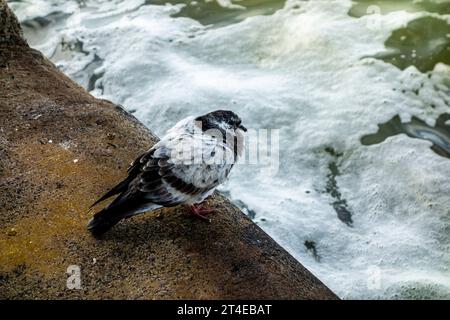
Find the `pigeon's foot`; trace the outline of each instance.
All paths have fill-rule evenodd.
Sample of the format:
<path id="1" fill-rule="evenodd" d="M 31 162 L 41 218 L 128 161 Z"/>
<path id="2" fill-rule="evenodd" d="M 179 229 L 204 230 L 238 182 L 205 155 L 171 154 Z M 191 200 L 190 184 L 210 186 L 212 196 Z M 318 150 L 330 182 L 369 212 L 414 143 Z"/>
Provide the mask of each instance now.
<path id="1" fill-rule="evenodd" d="M 216 212 L 213 210 L 204 209 L 200 206 L 202 205 L 193 204 L 195 205 L 189 205 L 189 208 L 192 214 L 197 217 L 203 220 L 204 221 L 211 222 L 211 219 L 207 218 L 206 215 Z"/>

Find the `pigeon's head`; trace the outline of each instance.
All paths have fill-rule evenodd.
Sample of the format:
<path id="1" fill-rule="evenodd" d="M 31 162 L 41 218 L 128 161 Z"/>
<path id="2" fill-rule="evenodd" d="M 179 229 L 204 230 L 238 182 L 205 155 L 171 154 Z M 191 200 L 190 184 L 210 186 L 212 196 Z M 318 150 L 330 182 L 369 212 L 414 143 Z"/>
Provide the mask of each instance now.
<path id="1" fill-rule="evenodd" d="M 194 120 L 201 121 L 202 125 L 202 130 L 204 131 L 212 129 L 232 130 L 236 131 L 238 128 L 244 131 L 248 131 L 242 124 L 242 120 L 234 112 L 226 110 L 217 110 L 198 117 Z"/>

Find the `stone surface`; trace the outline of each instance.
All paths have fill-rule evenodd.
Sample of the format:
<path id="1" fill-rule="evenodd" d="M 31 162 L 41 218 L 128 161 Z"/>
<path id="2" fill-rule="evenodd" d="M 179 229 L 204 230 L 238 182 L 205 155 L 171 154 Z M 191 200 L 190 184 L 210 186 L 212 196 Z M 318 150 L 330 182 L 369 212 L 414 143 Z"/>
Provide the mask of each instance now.
<path id="1" fill-rule="evenodd" d="M 86 224 L 94 212 L 88 210 L 91 203 L 126 175 L 126 168 L 134 158 L 153 144 L 157 138 L 131 115 L 109 101 L 96 99 L 62 73 L 38 52 L 28 47 L 22 38 L 20 28 L 4 1 L 0 0 L 0 119 L 0 299 L 46 298 L 177 299 L 263 299 L 267 298 L 306 299 L 336 299 L 335 295 L 298 262 L 225 198 L 217 193 L 208 201 L 208 205 L 217 210 L 210 224 L 193 218 L 181 207 L 161 210 L 123 221 L 100 239 L 95 239 L 86 231 Z M 81 289 L 68 289 L 66 285 L 68 277 L 67 270 L 71 265 L 79 266 L 81 273 Z"/>

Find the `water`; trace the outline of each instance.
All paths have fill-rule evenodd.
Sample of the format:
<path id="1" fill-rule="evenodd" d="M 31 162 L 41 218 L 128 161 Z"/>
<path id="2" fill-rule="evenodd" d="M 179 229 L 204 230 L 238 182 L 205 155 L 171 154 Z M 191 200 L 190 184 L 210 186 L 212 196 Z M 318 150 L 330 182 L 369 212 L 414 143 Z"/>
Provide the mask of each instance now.
<path id="1" fill-rule="evenodd" d="M 280 168 L 273 177 L 264 165 L 238 165 L 222 190 L 256 222 L 342 298 L 450 298 L 450 161 L 449 157 L 450 69 L 450 1 L 293 1 L 245 0 L 237 2 L 213 1 L 154 1 L 44 1 L 10 2 L 25 27 L 25 34 L 32 46 L 42 51 L 62 70 L 97 96 L 122 104 L 159 135 L 184 116 L 203 113 L 224 106 L 238 113 L 247 127 L 280 129 Z"/>
<path id="2" fill-rule="evenodd" d="M 379 125 L 379 129 L 377 133 L 367 135 L 362 137 L 361 142 L 364 145 L 371 145 L 381 143 L 385 141 L 389 137 L 404 133 L 410 137 L 428 140 L 433 143 L 431 150 L 444 157 L 450 158 L 450 120 L 450 114 L 441 114 L 436 121 L 435 126 L 431 126 L 418 118 L 412 117 L 411 122 L 402 123 L 400 117 L 397 115 L 387 122 Z"/>

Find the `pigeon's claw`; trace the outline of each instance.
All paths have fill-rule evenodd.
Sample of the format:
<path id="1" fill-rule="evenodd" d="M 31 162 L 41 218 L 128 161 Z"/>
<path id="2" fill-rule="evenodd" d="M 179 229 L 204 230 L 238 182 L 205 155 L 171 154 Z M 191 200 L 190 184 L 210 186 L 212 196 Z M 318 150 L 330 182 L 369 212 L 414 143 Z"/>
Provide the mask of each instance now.
<path id="1" fill-rule="evenodd" d="M 216 212 L 213 210 L 204 209 L 200 206 L 202 205 L 198 205 L 194 204 L 195 205 L 190 205 L 189 208 L 192 214 L 197 217 L 203 220 L 204 221 L 211 222 L 211 219 L 207 218 L 206 215 Z"/>

